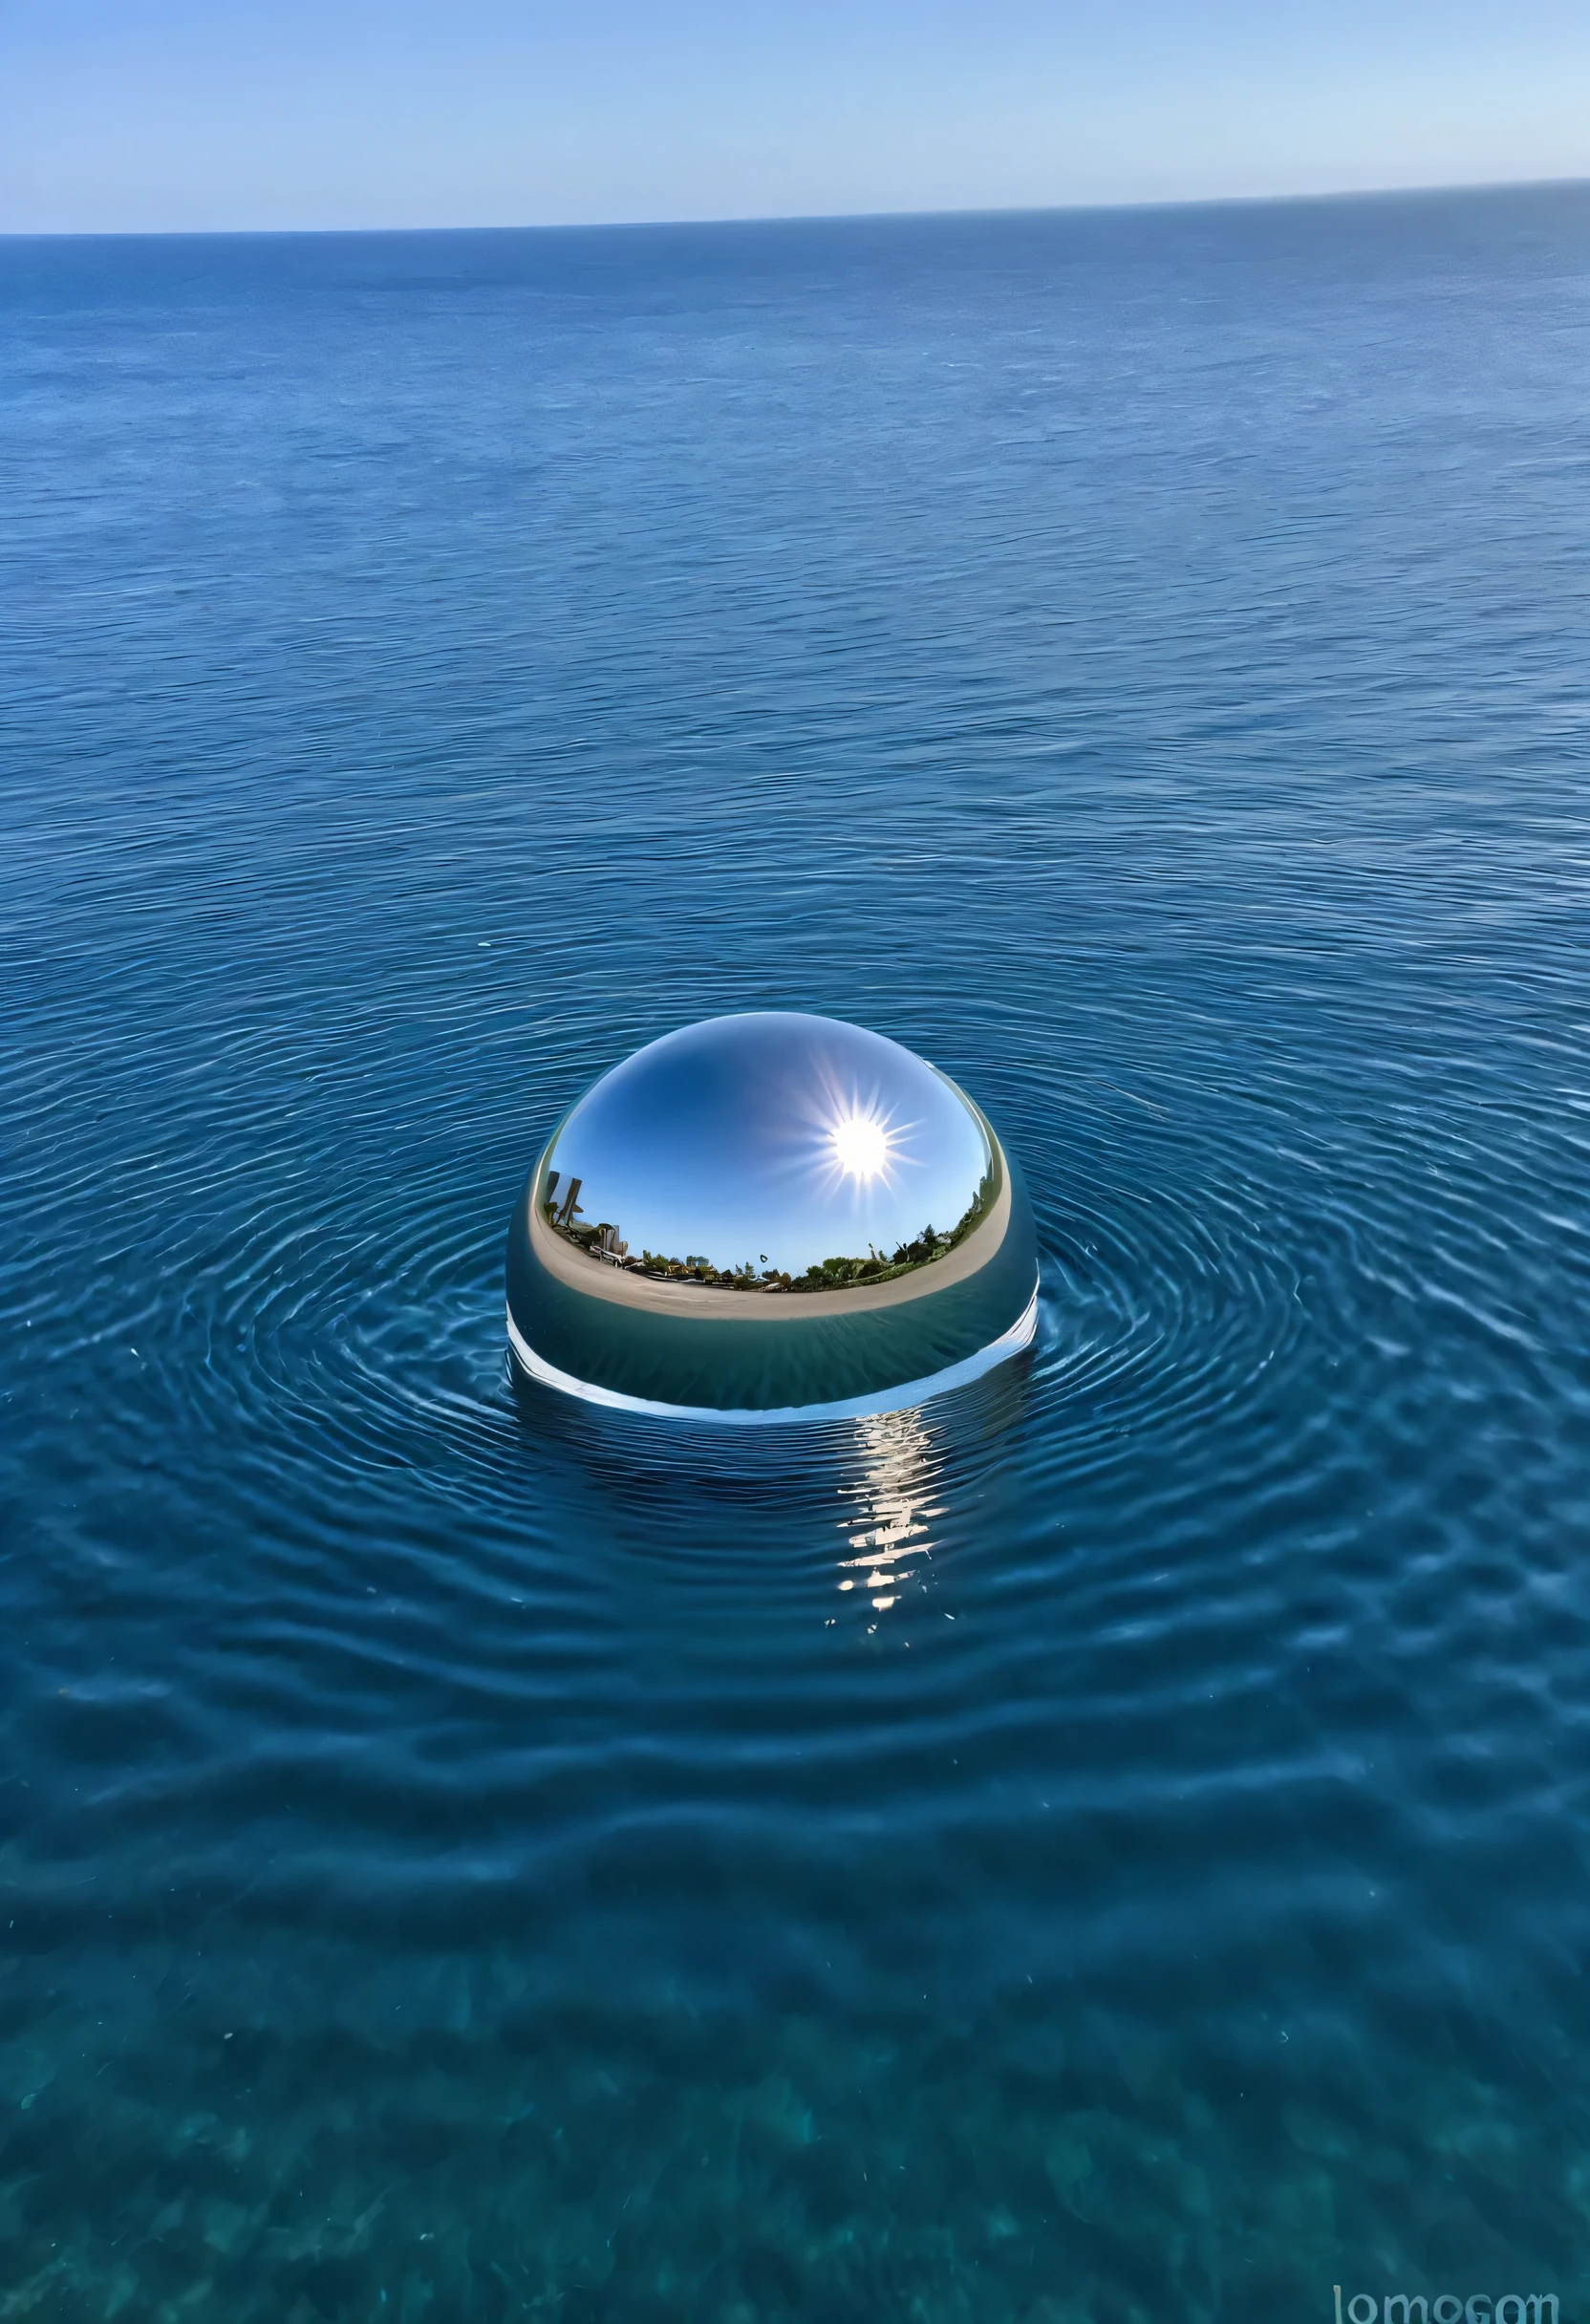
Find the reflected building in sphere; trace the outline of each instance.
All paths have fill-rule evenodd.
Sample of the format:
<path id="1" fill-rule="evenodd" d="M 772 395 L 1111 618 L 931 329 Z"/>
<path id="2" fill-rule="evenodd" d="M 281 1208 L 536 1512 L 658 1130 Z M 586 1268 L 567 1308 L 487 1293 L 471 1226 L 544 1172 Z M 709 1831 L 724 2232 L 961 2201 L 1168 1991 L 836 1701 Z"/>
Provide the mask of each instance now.
<path id="1" fill-rule="evenodd" d="M 507 1259 L 508 1331 L 515 1361 L 544 1383 L 607 1403 L 708 1418 L 763 1420 L 896 1409 L 977 1375 L 1030 1341 L 1036 1313 L 1037 1242 L 1021 1177 L 981 1111 L 949 1078 L 893 1041 L 855 1026 L 806 1014 L 758 1012 L 707 1021 L 656 1040 L 602 1077 L 564 1118 L 528 1178 L 510 1228 Z"/>

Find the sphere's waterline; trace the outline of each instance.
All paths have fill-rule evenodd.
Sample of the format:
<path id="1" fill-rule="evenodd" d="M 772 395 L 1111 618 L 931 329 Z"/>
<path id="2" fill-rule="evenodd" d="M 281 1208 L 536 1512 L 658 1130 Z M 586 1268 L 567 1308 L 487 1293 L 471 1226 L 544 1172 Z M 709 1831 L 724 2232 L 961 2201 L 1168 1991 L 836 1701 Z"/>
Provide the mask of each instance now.
<path id="1" fill-rule="evenodd" d="M 510 1309 L 506 1311 L 508 1336 L 513 1357 L 536 1383 L 604 1408 L 664 1419 L 740 1427 L 784 1426 L 813 1422 L 873 1417 L 909 1410 L 972 1383 L 1033 1344 L 1037 1323 L 1039 1286 L 1036 1280 L 1028 1304 L 1015 1325 L 980 1351 L 934 1374 L 870 1396 L 766 1409 L 687 1406 L 631 1396 L 587 1383 L 542 1360 L 518 1329 Z"/>

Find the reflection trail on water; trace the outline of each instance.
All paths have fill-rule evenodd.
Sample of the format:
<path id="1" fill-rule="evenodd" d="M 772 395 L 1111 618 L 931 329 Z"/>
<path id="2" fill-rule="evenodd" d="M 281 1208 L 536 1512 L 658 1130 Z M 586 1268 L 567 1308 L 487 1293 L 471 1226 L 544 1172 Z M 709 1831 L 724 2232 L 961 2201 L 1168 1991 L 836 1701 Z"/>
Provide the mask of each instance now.
<path id="1" fill-rule="evenodd" d="M 850 1555 L 841 1559 L 839 1589 L 846 1593 L 861 1587 L 870 1594 L 871 1608 L 880 1615 L 895 1606 L 901 1588 L 920 1577 L 934 1548 L 929 1526 L 944 1513 L 938 1491 L 942 1444 L 922 1408 L 861 1419 L 856 1425 L 856 1455 L 861 1473 L 849 1489 L 858 1495 L 855 1508 L 841 1523 Z"/>

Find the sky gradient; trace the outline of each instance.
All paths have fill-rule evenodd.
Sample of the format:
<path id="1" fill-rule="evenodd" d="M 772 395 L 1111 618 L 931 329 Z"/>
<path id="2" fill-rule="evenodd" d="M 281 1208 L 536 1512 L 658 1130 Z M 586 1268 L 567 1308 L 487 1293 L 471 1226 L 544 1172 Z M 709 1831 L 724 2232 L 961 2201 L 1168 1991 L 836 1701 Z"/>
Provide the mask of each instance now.
<path id="1" fill-rule="evenodd" d="M 1323 0 L 1304 11 L 1240 0 L 617 0 L 578 8 L 484 0 L 0 0 L 0 232 L 558 224 L 1158 201 L 1590 176 L 1590 11 L 1581 0 Z"/>

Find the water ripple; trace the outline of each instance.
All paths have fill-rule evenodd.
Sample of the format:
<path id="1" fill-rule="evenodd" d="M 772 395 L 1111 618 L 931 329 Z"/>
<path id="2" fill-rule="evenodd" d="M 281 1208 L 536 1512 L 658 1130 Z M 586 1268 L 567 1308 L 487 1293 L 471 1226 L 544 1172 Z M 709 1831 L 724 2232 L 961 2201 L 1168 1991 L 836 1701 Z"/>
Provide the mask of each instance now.
<path id="1" fill-rule="evenodd" d="M 1419 203 L 599 236 L 30 247 L 0 253 L 13 522 L 0 554 L 8 1030 L 0 1193 L 0 1588 L 8 1620 L 0 1793 L 0 2225 L 9 2312 L 67 2314 L 935 2316 L 1055 2324 L 1328 2313 L 1330 2287 L 1586 2291 L 1582 1788 L 1586 1738 L 1590 1024 L 1583 1003 L 1586 484 L 1582 190 Z M 1039 1336 L 1025 1357 L 919 1411 L 738 1438 L 576 1406 L 508 1374 L 502 1240 L 527 1160 L 592 1077 L 668 1026 L 731 1007 L 794 1005 L 870 1022 L 936 1060 L 986 1106 L 1032 1185 L 1042 1246 Z"/>

